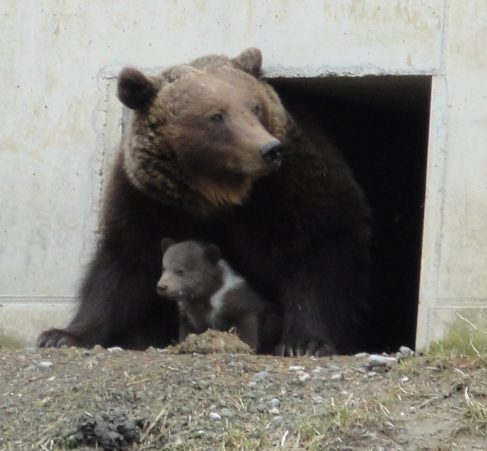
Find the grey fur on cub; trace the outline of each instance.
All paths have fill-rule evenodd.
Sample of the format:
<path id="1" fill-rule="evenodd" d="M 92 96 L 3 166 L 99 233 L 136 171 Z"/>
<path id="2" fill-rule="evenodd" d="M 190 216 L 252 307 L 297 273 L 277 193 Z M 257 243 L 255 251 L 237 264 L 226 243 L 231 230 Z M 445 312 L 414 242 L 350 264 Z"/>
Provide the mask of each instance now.
<path id="1" fill-rule="evenodd" d="M 280 335 L 280 317 L 272 310 L 272 305 L 257 294 L 240 275 L 236 273 L 222 257 L 220 250 L 216 245 L 187 240 L 177 243 L 170 238 L 164 238 L 161 242 L 163 256 L 161 277 L 157 285 L 158 294 L 168 300 L 177 302 L 179 313 L 179 342 L 183 341 L 189 333 L 201 333 L 209 329 L 227 331 L 234 328 L 240 339 L 245 342 L 256 352 L 269 352 L 276 345 Z"/>

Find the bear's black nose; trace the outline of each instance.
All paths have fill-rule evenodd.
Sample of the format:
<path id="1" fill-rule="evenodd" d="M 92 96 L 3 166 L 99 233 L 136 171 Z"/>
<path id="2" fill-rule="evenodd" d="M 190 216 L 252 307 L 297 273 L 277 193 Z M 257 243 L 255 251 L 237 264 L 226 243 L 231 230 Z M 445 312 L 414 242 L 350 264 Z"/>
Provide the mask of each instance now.
<path id="1" fill-rule="evenodd" d="M 260 150 L 262 157 L 267 164 L 271 164 L 275 165 L 280 163 L 282 157 L 281 152 L 282 146 L 280 142 L 276 139 L 269 142 L 263 146 Z"/>
<path id="2" fill-rule="evenodd" d="M 162 296 L 164 295 L 167 290 L 167 285 L 163 284 L 158 284 L 157 287 L 157 293 Z"/>

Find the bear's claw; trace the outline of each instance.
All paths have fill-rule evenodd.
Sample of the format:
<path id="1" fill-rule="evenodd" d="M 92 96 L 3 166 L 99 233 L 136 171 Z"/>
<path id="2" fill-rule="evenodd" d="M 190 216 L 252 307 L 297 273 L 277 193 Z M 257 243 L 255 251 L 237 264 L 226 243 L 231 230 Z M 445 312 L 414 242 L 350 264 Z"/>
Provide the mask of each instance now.
<path id="1" fill-rule="evenodd" d="M 80 346 L 79 340 L 66 330 L 60 329 L 51 329 L 41 333 L 38 338 L 36 342 L 37 347 L 55 347 L 68 346 L 66 347 L 75 346 Z"/>
<path id="2" fill-rule="evenodd" d="M 336 353 L 335 347 L 329 343 L 323 341 L 311 340 L 307 341 L 301 340 L 288 340 L 290 341 L 281 342 L 276 349 L 276 354 L 284 357 L 287 356 L 291 357 L 310 356 L 320 357 L 332 355 Z"/>

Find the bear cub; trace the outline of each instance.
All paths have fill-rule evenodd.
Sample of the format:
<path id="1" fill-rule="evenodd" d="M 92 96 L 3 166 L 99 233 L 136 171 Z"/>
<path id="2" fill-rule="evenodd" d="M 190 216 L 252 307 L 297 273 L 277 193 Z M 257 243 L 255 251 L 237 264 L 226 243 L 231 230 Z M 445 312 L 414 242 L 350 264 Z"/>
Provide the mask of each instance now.
<path id="1" fill-rule="evenodd" d="M 202 333 L 208 329 L 227 331 L 234 328 L 237 336 L 251 347 L 254 352 L 270 352 L 280 339 L 280 318 L 269 303 L 252 290 L 243 278 L 234 271 L 222 257 L 220 250 L 216 245 L 193 241 L 184 241 L 177 243 L 170 238 L 164 238 L 161 242 L 163 256 L 162 265 L 162 275 L 157 285 L 157 293 L 166 299 L 177 303 L 179 314 L 179 342 L 183 341 L 189 333 Z"/>

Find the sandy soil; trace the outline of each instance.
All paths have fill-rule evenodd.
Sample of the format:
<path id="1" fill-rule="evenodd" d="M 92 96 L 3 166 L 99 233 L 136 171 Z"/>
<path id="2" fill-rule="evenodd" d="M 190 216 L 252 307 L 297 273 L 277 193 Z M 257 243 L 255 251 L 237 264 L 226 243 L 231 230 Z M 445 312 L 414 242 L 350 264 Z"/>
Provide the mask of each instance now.
<path id="1" fill-rule="evenodd" d="M 172 449 L 189 450 L 275 450 L 408 450 L 487 449 L 487 367 L 483 358 L 438 355 L 401 357 L 374 364 L 367 354 L 324 358 L 283 358 L 251 355 L 246 346 L 228 334 L 212 333 L 167 351 L 152 349 L 143 352 L 134 352 L 117 349 L 0 349 L 0 450 L 126 449 L 149 450 Z"/>

